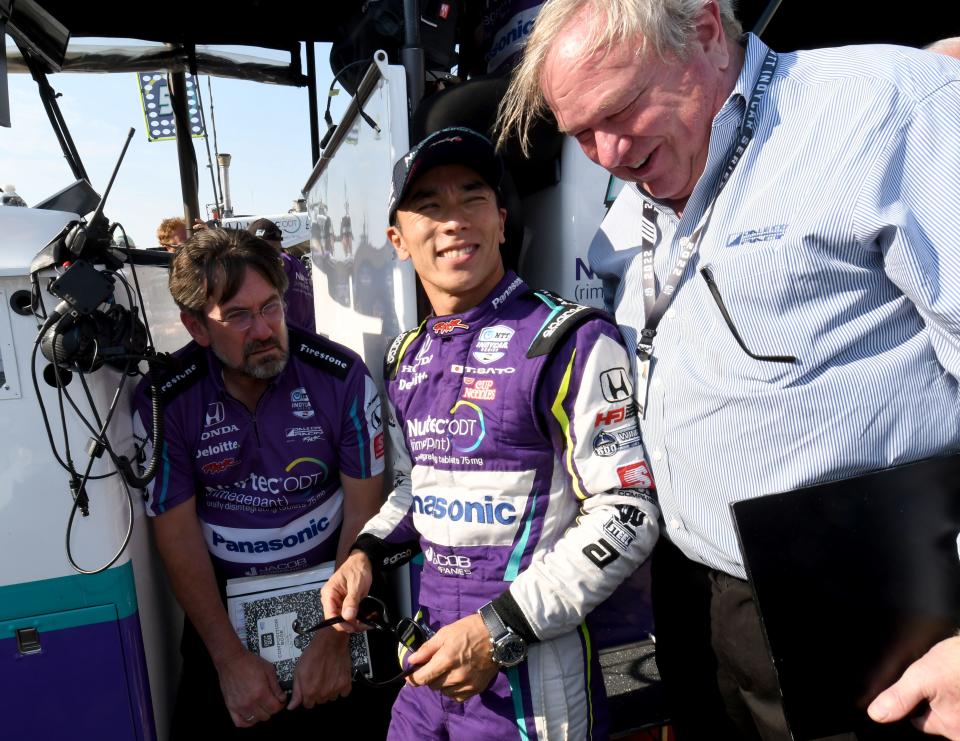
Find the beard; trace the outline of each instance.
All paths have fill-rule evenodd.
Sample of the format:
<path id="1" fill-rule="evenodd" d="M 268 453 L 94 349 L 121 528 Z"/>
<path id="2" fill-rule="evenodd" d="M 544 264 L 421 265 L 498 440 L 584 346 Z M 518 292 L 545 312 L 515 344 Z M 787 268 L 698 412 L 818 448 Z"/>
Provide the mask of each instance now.
<path id="1" fill-rule="evenodd" d="M 289 358 L 289 352 L 283 346 L 279 338 L 272 338 L 262 341 L 251 341 L 244 344 L 243 349 L 243 363 L 235 364 L 228 361 L 213 347 L 214 353 L 223 364 L 230 369 L 258 380 L 269 380 L 280 374 L 284 370 Z M 279 351 L 279 357 L 274 355 L 252 360 L 251 355 L 269 348 L 274 348 Z"/>

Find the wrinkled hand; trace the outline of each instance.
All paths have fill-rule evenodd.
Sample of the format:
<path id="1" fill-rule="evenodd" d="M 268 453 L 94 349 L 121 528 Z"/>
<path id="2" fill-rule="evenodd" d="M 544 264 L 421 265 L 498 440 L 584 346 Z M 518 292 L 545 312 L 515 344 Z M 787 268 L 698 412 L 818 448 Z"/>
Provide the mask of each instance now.
<path id="1" fill-rule="evenodd" d="M 278 682 L 274 665 L 268 661 L 246 650 L 242 650 L 217 664 L 220 684 L 226 706 L 235 725 L 239 727 L 249 727 L 261 721 L 265 721 L 283 708 L 286 697 Z"/>
<path id="2" fill-rule="evenodd" d="M 368 627 L 356 621 L 359 603 L 362 598 L 368 595 L 372 580 L 372 568 L 368 556 L 360 551 L 354 551 L 340 566 L 321 589 L 321 599 L 324 617 L 328 618 L 340 615 L 347 621 L 333 626 L 336 631 L 347 632 L 360 632 Z"/>
<path id="3" fill-rule="evenodd" d="M 462 702 L 486 689 L 494 679 L 500 668 L 492 660 L 490 634 L 479 614 L 473 614 L 442 628 L 416 652 L 409 657 L 409 664 L 421 666 L 407 678 L 407 682 L 414 685 L 426 685 L 457 701 Z"/>
<path id="4" fill-rule="evenodd" d="M 960 740 L 960 637 L 953 637 L 936 644 L 921 658 L 909 666 L 899 680 L 875 698 L 867 710 L 873 720 L 883 723 L 896 721 L 906 717 L 920 702 L 927 701 L 930 708 L 925 714 L 910 721 L 920 730 L 929 734 L 938 734 L 955 741 Z"/>
<path id="5" fill-rule="evenodd" d="M 292 694 L 288 709 L 292 710 L 301 705 L 306 708 L 334 700 L 350 693 L 352 686 L 351 658 L 348 646 L 349 635 L 328 629 L 322 629 L 314 634 L 313 639 L 303 652 L 296 666 Z"/>

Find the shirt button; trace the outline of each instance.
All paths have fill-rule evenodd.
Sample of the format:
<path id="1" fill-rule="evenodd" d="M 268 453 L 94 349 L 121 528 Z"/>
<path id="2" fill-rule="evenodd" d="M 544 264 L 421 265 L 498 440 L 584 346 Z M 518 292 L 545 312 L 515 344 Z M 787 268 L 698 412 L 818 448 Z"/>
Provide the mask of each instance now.
<path id="1" fill-rule="evenodd" d="M 679 530 L 681 527 L 681 522 L 675 517 L 670 520 L 670 527 L 675 530 Z"/>
<path id="2" fill-rule="evenodd" d="M 651 457 L 655 460 L 657 461 L 661 460 L 663 456 L 662 452 L 658 449 L 656 449 L 651 453 Z"/>
<path id="3" fill-rule="evenodd" d="M 675 318 L 677 314 L 676 310 L 673 308 L 671 308 L 666 311 L 665 316 L 670 319 Z"/>

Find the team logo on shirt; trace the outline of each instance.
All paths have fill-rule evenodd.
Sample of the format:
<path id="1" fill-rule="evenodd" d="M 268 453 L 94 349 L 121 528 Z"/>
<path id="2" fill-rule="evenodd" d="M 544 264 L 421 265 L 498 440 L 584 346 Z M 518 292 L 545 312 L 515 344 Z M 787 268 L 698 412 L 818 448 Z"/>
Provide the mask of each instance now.
<path id="1" fill-rule="evenodd" d="M 222 402 L 209 403 L 205 417 L 205 427 L 210 427 L 214 425 L 221 424 L 225 418 L 223 405 Z"/>
<path id="2" fill-rule="evenodd" d="M 611 403 L 615 403 L 632 397 L 633 393 L 632 385 L 627 372 L 623 367 L 616 367 L 605 371 L 601 373 L 599 378 L 604 399 Z"/>
<path id="3" fill-rule="evenodd" d="M 458 329 L 469 329 L 469 325 L 465 324 L 461 318 L 458 317 L 450 320 L 438 322 L 432 326 L 435 334 L 442 335 L 449 334 Z"/>
<path id="4" fill-rule="evenodd" d="M 325 434 L 322 426 L 318 425 L 302 426 L 285 428 L 285 439 L 289 442 L 294 442 L 301 439 L 305 442 L 314 442 L 323 439 Z"/>
<path id="5" fill-rule="evenodd" d="M 594 427 L 607 426 L 619 423 L 629 418 L 636 416 L 636 406 L 633 402 L 629 402 L 628 404 L 613 408 L 596 414 Z"/>
<path id="6" fill-rule="evenodd" d="M 290 395 L 292 413 L 297 417 L 303 419 L 311 419 L 315 414 L 308 395 L 304 387 L 300 387 L 293 390 Z"/>

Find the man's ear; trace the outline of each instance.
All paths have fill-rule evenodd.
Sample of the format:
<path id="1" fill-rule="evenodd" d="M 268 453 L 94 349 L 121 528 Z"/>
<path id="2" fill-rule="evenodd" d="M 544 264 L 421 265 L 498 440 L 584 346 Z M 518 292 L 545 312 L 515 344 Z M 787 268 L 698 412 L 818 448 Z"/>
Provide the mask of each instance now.
<path id="1" fill-rule="evenodd" d="M 505 224 L 507 216 L 507 211 L 503 208 L 499 208 L 499 244 L 504 244 L 506 240 L 505 237 Z"/>
<path id="2" fill-rule="evenodd" d="M 386 233 L 389 240 L 395 249 L 398 259 L 402 261 L 410 259 L 410 255 L 407 249 L 405 248 L 399 227 L 395 226 L 391 226 L 387 228 Z"/>
<path id="3" fill-rule="evenodd" d="M 208 328 L 205 322 L 194 314 L 186 311 L 181 311 L 180 315 L 181 321 L 193 339 L 202 347 L 207 347 L 211 345 L 211 340 Z"/>
<path id="4" fill-rule="evenodd" d="M 713 59 L 718 68 L 725 69 L 728 61 L 728 54 L 727 41 L 717 1 L 713 0 L 704 4 L 695 20 L 695 35 L 697 42 L 705 54 Z"/>

